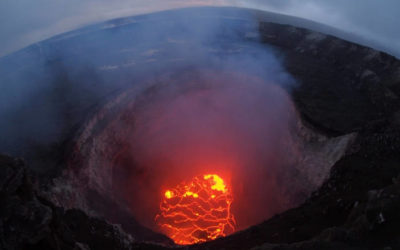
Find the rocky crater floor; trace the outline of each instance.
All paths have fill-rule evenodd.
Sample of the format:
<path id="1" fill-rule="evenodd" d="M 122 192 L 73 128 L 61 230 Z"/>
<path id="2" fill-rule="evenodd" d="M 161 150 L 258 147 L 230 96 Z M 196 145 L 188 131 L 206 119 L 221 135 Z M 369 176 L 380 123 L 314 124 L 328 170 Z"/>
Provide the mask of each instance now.
<path id="1" fill-rule="evenodd" d="M 360 132 L 352 150 L 333 167 L 329 179 L 302 205 L 278 215 L 263 223 L 227 237 L 203 244 L 184 247 L 186 249 L 398 249 L 400 245 L 399 229 L 400 223 L 400 173 L 398 165 L 400 161 L 400 139 L 399 120 L 395 120 L 387 127 Z M 27 168 L 24 162 L 20 159 L 2 155 L 0 159 L 0 214 L 0 245 L 2 249 L 169 249 L 165 244 L 171 244 L 166 240 L 158 244 L 140 241 L 123 231 L 120 226 L 109 224 L 105 219 L 91 217 L 76 209 L 66 210 L 53 204 L 44 198 L 41 192 L 40 185 Z"/>

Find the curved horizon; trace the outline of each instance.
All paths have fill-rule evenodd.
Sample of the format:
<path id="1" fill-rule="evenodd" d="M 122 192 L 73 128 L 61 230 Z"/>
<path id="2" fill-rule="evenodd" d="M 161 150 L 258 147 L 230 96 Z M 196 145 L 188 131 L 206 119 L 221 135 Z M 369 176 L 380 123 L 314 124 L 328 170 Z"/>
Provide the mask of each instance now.
<path id="1" fill-rule="evenodd" d="M 384 52 L 389 54 L 395 56 L 389 48 L 372 42 L 360 36 L 331 26 L 308 19 L 280 13 L 255 9 L 251 8 L 230 6 L 214 6 L 208 5 L 206 6 L 182 7 L 134 15 L 117 17 L 110 19 L 92 23 L 73 29 L 60 32 L 38 41 L 34 42 L 3 55 L 0 54 L 0 59 L 10 56 L 32 46 L 47 42 L 56 39 L 60 39 L 69 38 L 73 36 L 82 34 L 86 31 L 93 31 L 97 29 L 103 29 L 105 25 L 113 25 L 112 27 L 123 25 L 137 21 L 134 19 L 147 18 L 154 16 L 158 17 L 163 14 L 172 15 L 177 15 L 183 13 L 197 10 L 206 11 L 217 11 L 222 10 L 229 11 L 229 10 L 238 12 L 247 11 L 253 14 L 255 19 L 256 18 L 260 19 L 260 21 L 276 23 L 290 25 L 311 30 L 336 37 Z M 124 22 L 117 24 L 114 23 L 120 22 L 124 19 Z"/>
<path id="2" fill-rule="evenodd" d="M 133 1 L 119 0 L 111 4 L 107 2 L 90 0 L 61 2 L 56 3 L 46 0 L 41 0 L 34 3 L 29 1 L 16 3 L 5 1 L 0 3 L 0 32 L 1 38 L 0 57 L 11 54 L 28 46 L 64 33 L 72 31 L 109 20 L 183 8 L 200 7 L 228 7 L 247 8 L 285 15 L 305 19 L 329 26 L 360 38 L 362 44 L 395 56 L 400 58 L 400 33 L 396 32 L 399 22 L 395 9 L 400 7 L 400 2 L 389 0 L 383 4 L 370 0 L 360 2 L 356 1 L 349 3 L 345 1 L 326 1 L 322 3 L 315 0 L 307 0 L 300 3 L 292 0 L 277 1 L 273 0 L 266 1 L 252 0 L 247 1 L 237 0 L 219 0 L 215 1 L 203 0 L 192 0 L 188 1 L 174 0 L 165 1 L 153 0 L 149 1 L 137 0 Z"/>

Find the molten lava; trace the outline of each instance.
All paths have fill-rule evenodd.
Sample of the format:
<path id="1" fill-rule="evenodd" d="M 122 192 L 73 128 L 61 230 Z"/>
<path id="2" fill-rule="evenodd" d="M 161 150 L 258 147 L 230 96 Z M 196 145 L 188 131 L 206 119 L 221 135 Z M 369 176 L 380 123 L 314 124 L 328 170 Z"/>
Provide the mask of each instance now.
<path id="1" fill-rule="evenodd" d="M 189 182 L 184 182 L 172 189 L 166 190 L 160 205 L 160 212 L 156 215 L 155 220 L 160 229 L 178 244 L 185 245 L 208 241 L 234 232 L 236 224 L 234 217 L 230 210 L 233 199 L 231 191 L 222 178 L 215 174 L 209 174 L 195 177 Z"/>

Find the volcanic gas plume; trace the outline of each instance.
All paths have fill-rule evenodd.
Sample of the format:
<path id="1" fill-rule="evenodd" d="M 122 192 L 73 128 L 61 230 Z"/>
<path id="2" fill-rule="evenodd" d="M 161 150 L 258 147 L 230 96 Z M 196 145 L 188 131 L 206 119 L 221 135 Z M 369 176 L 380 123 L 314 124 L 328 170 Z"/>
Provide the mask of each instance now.
<path id="1" fill-rule="evenodd" d="M 302 195 L 295 193 L 306 188 L 295 189 L 291 184 L 294 162 L 299 156 L 292 134 L 297 118 L 295 110 L 288 94 L 294 82 L 292 78 L 286 71 L 274 50 L 258 43 L 258 21 L 235 17 L 235 21 L 207 19 L 202 18 L 194 23 L 169 27 L 170 23 L 166 22 L 165 30 L 157 26 L 157 33 L 151 24 L 140 29 L 142 36 L 135 36 L 137 44 L 146 44 L 146 51 L 139 55 L 155 57 L 150 59 L 138 58 L 137 62 L 141 61 L 141 77 L 130 78 L 135 84 L 118 92 L 87 124 L 76 144 L 76 150 L 70 164 L 71 169 L 78 169 L 80 178 L 71 178 L 74 186 L 83 187 L 90 202 L 85 201 L 85 197 L 80 196 L 71 202 L 81 207 L 100 210 L 102 214 L 113 216 L 113 209 L 105 208 L 104 203 L 94 204 L 93 189 L 101 196 L 112 200 L 131 214 L 140 224 L 153 230 L 167 235 L 180 244 L 196 243 L 227 235 L 260 222 L 293 205 L 293 199 L 302 199 Z M 226 193 L 211 189 L 204 192 L 217 198 L 206 205 L 211 208 L 204 209 L 203 218 L 209 219 L 208 215 L 218 212 L 230 214 L 217 217 L 218 224 L 198 223 L 202 217 L 188 221 L 187 228 L 174 225 L 183 218 L 171 219 L 165 209 L 179 198 L 180 203 L 199 201 L 207 196 L 196 190 L 182 188 L 193 183 L 204 183 L 207 187 L 214 179 L 203 180 L 202 176 L 211 174 L 218 176 L 225 182 Z M 148 42 L 158 41 L 162 34 L 168 43 L 163 47 L 147 47 Z M 126 74 L 120 74 L 117 78 L 126 78 Z M 174 34 L 177 39 L 169 39 Z M 174 33 L 164 31 L 173 29 Z M 222 204 L 213 204 L 219 200 Z"/>
<path id="2" fill-rule="evenodd" d="M 118 135 L 119 151 L 113 159 L 113 187 L 116 194 L 126 200 L 136 218 L 144 225 L 166 234 L 178 243 L 183 244 L 193 243 L 213 239 L 247 227 L 263 220 L 288 206 L 288 198 L 286 192 L 289 188 L 287 184 L 281 184 L 282 172 L 289 168 L 287 164 L 297 154 L 287 145 L 292 145 L 289 127 L 295 111 L 286 92 L 280 87 L 256 77 L 238 73 L 204 71 L 186 73 L 170 82 L 151 88 L 134 101 L 121 115 L 122 122 L 118 118 L 108 130 L 112 131 L 108 136 Z M 224 183 L 224 188 L 213 189 L 219 183 Z M 290 157 L 283 157 L 286 151 L 292 151 Z M 158 214 L 155 224 L 153 217 Z M 212 178 L 202 178 L 211 174 Z M 179 211 L 174 210 L 178 204 Z M 192 216 L 199 214 L 198 219 Z"/>

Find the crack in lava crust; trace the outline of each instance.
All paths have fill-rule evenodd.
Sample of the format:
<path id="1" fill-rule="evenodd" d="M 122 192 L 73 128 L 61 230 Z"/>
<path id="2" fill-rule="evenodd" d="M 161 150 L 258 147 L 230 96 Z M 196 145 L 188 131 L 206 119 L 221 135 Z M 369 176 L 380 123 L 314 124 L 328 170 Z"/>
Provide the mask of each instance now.
<path id="1" fill-rule="evenodd" d="M 166 190 L 160 205 L 160 212 L 156 215 L 155 220 L 157 224 L 165 234 L 169 236 L 175 243 L 183 245 L 198 243 L 216 239 L 235 232 L 236 222 L 234 217 L 230 210 L 233 199 L 231 191 L 222 178 L 215 174 L 209 174 L 195 177 L 189 182 L 184 182 L 172 189 Z"/>

